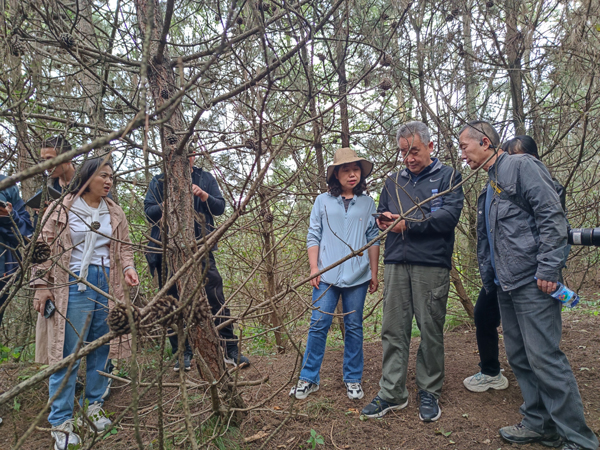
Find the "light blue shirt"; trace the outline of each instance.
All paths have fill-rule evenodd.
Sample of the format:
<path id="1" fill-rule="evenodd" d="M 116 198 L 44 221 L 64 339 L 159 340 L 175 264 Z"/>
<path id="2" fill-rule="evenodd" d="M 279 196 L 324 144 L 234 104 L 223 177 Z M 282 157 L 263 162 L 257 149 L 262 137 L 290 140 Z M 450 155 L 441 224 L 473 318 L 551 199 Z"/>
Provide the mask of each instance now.
<path id="1" fill-rule="evenodd" d="M 318 260 L 318 268 L 321 270 L 349 255 L 352 251 L 360 248 L 376 237 L 380 233 L 372 214 L 377 211 L 373 199 L 366 195 L 354 196 L 346 212 L 342 197 L 334 197 L 327 192 L 317 197 L 311 212 L 310 221 L 307 237 L 307 249 L 318 245 L 319 249 Z M 366 250 L 362 256 L 356 256 L 346 261 L 340 265 L 321 275 L 322 282 L 340 287 L 350 287 L 362 284 L 371 279 L 368 254 Z M 374 245 L 380 245 L 378 240 Z"/>

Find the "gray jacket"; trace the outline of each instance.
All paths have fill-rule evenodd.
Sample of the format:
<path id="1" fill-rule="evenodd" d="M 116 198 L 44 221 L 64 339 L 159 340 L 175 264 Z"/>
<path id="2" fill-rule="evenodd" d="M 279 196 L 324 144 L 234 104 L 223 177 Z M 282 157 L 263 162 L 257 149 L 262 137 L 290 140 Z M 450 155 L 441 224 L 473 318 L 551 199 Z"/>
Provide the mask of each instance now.
<path id="1" fill-rule="evenodd" d="M 519 199 L 533 214 L 529 213 L 509 199 L 495 191 L 490 207 L 489 215 L 490 233 L 494 250 L 494 259 L 498 280 L 502 289 L 508 291 L 524 285 L 535 278 L 555 282 L 559 279 L 560 272 L 564 264 L 564 257 L 567 244 L 567 220 L 551 177 L 544 164 L 529 155 L 509 155 L 503 152 L 488 172 L 489 178 L 494 183 L 510 197 Z M 487 291 L 494 288 L 494 273 L 490 259 L 490 248 L 486 231 L 486 223 L 484 213 L 487 185 L 478 199 L 477 233 L 478 237 L 477 250 L 479 266 L 483 284 Z"/>

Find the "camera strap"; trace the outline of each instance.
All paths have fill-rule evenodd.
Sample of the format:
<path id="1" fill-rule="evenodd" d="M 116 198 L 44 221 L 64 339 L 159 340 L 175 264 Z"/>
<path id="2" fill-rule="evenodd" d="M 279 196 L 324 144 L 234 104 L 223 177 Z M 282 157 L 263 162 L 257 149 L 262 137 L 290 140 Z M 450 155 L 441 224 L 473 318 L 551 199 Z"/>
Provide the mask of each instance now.
<path id="1" fill-rule="evenodd" d="M 498 183 L 491 179 L 489 180 L 490 184 L 494 190 L 497 195 L 503 200 L 507 200 L 511 202 L 529 214 L 529 215 L 534 216 L 533 212 L 529 204 L 525 202 L 526 201 L 517 195 L 508 195 L 501 187 Z"/>

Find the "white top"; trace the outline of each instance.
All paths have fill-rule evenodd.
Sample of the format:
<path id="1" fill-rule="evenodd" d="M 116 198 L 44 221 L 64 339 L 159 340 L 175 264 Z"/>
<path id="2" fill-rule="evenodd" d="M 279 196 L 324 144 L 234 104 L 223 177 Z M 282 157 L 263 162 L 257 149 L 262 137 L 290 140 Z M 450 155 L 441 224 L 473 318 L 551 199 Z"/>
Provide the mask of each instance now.
<path id="1" fill-rule="evenodd" d="M 86 234 L 94 231 L 90 230 L 91 219 L 86 217 L 85 223 L 80 216 L 70 210 L 68 214 L 68 219 L 71 239 L 74 246 L 72 250 L 70 263 L 69 267 L 72 272 L 80 272 Z M 99 219 L 100 227 L 98 231 L 95 247 L 90 264 L 100 266 L 109 267 L 110 263 L 109 255 L 110 243 L 109 237 L 112 236 L 112 229 L 110 221 L 110 214 L 101 214 Z M 90 208 L 80 196 L 74 201 L 74 206 L 81 202 L 80 206 L 94 210 L 95 208 Z"/>

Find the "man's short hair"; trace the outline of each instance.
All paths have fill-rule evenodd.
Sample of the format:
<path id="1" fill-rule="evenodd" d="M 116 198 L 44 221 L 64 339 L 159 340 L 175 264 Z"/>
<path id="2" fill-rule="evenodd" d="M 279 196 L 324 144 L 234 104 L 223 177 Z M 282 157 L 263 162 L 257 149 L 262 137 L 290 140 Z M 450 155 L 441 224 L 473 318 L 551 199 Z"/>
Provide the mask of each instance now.
<path id="1" fill-rule="evenodd" d="M 475 120 L 467 123 L 460 131 L 459 136 L 464 132 L 468 130 L 468 136 L 473 139 L 482 141 L 483 137 L 487 137 L 490 140 L 492 148 L 498 148 L 500 144 L 500 137 L 498 133 L 495 129 L 489 122 L 481 120 Z"/>
<path id="2" fill-rule="evenodd" d="M 426 145 L 431 142 L 431 136 L 427 125 L 422 122 L 418 121 L 412 121 L 404 124 L 399 127 L 396 136 L 396 142 L 398 143 L 400 138 L 410 139 L 414 137 L 414 135 L 418 135 L 421 141 Z"/>
<path id="3" fill-rule="evenodd" d="M 51 148 L 55 149 L 57 156 L 63 153 L 70 151 L 72 147 L 68 140 L 61 135 L 59 135 L 42 141 L 40 148 Z"/>

